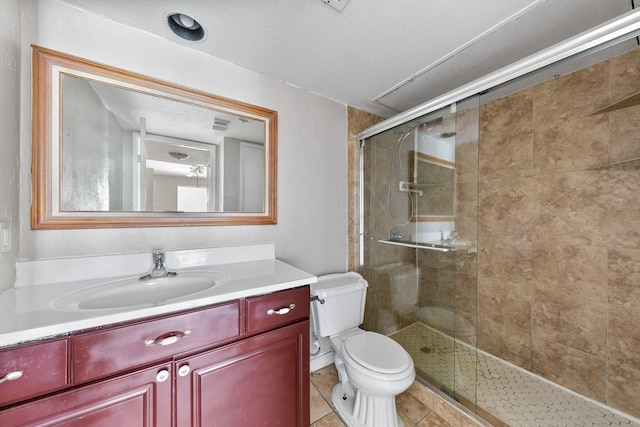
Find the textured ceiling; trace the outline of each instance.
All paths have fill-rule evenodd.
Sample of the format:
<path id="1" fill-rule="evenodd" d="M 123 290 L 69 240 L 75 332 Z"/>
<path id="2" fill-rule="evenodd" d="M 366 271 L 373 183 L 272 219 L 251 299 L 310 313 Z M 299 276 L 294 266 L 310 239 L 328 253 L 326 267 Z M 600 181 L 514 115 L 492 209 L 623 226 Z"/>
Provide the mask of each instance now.
<path id="1" fill-rule="evenodd" d="M 108 0 L 61 0 L 108 19 L 149 32 L 243 67 L 305 89 L 331 99 L 388 117 L 425 102 L 452 89 L 631 10 L 631 0 L 355 0 L 350 0 L 341 13 L 320 0 Z M 167 14 L 176 12 L 185 13 L 197 19 L 206 30 L 206 38 L 199 42 L 187 42 L 174 35 L 165 24 Z"/>

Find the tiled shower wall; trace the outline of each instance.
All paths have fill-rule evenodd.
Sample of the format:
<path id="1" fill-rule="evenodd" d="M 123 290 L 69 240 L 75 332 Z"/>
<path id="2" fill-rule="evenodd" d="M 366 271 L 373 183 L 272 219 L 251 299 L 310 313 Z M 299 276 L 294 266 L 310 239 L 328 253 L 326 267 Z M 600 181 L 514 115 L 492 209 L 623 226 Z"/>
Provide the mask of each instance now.
<path id="1" fill-rule="evenodd" d="M 636 416 L 640 413 L 640 162 L 615 163 L 640 157 L 640 105 L 604 114 L 592 114 L 597 110 L 640 90 L 640 48 L 629 53 L 480 106 L 478 234 L 478 347 L 580 393 Z"/>
<path id="2" fill-rule="evenodd" d="M 351 271 L 359 271 L 359 199 L 360 195 L 359 190 L 359 142 L 356 138 L 356 135 L 366 129 L 384 120 L 384 118 L 352 107 L 348 107 L 348 172 L 348 236 L 349 252 L 348 269 Z"/>
<path id="3" fill-rule="evenodd" d="M 476 206 L 478 210 L 477 255 L 473 249 L 456 252 L 454 299 L 446 297 L 433 303 L 455 300 L 456 311 L 477 326 L 477 345 L 481 349 L 592 398 L 640 417 L 640 254 L 640 161 L 607 165 L 640 157 L 640 105 L 604 114 L 590 115 L 600 108 L 640 90 L 640 48 L 632 52 L 566 76 L 559 77 L 459 115 L 456 130 L 457 195 L 456 226 L 463 240 L 473 241 Z M 358 163 L 356 134 L 381 118 L 349 108 L 349 178 L 350 269 L 358 271 Z M 390 297 L 371 280 L 364 327 L 376 330 L 375 305 L 383 305 Z M 435 290 L 447 292 L 447 279 L 428 289 L 424 275 L 420 297 L 426 305 Z M 440 265 L 425 257 L 418 261 L 423 269 Z M 473 135 L 479 115 L 480 125 L 479 149 Z M 403 252 L 393 256 L 408 261 L 409 255 Z"/>

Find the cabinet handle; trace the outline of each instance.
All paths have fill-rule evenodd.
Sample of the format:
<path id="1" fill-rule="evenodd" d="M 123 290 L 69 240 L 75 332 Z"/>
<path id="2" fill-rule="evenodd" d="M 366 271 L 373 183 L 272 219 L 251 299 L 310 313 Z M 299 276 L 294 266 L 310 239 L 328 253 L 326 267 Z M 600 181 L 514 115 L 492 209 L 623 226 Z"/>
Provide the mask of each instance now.
<path id="1" fill-rule="evenodd" d="M 191 370 L 189 365 L 188 364 L 184 364 L 186 365 L 183 365 L 179 368 L 178 373 L 179 376 L 183 377 L 187 376 L 190 372 Z"/>
<path id="2" fill-rule="evenodd" d="M 169 371 L 165 369 L 163 369 L 158 372 L 156 376 L 156 381 L 160 383 L 161 383 L 169 379 Z"/>
<path id="3" fill-rule="evenodd" d="M 287 307 L 285 307 L 278 309 L 270 309 L 267 311 L 267 315 L 274 315 L 272 314 L 280 315 L 284 315 L 288 313 L 294 309 L 295 308 L 295 304 L 291 304 Z"/>
<path id="4" fill-rule="evenodd" d="M 8 373 L 4 376 L 5 377 L 0 378 L 0 383 L 7 381 L 11 381 L 16 380 L 23 376 L 23 372 L 21 371 L 13 371 Z"/>
<path id="5" fill-rule="evenodd" d="M 181 332 L 179 331 L 170 332 L 166 334 L 160 336 L 154 339 L 150 338 L 144 341 L 146 346 L 158 345 L 163 346 L 170 345 L 175 343 L 184 337 L 192 333 L 192 330 L 186 330 Z"/>

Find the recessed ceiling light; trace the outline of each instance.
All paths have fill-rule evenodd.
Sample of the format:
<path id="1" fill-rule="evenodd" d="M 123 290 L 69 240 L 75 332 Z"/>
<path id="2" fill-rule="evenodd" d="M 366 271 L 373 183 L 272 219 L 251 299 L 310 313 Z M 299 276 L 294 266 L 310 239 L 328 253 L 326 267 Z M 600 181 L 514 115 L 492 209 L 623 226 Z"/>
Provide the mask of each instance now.
<path id="1" fill-rule="evenodd" d="M 190 16 L 182 13 L 175 13 L 167 16 L 167 23 L 169 27 L 175 34 L 184 39 L 191 41 L 198 41 L 204 38 L 205 33 L 203 28 L 200 23 Z"/>

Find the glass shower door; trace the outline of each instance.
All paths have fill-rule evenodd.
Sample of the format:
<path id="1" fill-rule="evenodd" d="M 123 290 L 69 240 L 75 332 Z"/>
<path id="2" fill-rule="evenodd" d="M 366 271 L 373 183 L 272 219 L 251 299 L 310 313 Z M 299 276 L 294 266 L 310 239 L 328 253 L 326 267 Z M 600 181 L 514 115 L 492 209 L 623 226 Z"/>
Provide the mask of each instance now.
<path id="1" fill-rule="evenodd" d="M 362 273 L 369 283 L 364 327 L 388 335 L 399 342 L 412 355 L 418 377 L 471 409 L 475 409 L 476 375 L 475 363 L 476 281 L 477 163 L 478 117 L 477 98 L 432 112 L 366 139 L 362 146 L 364 243 Z"/>

